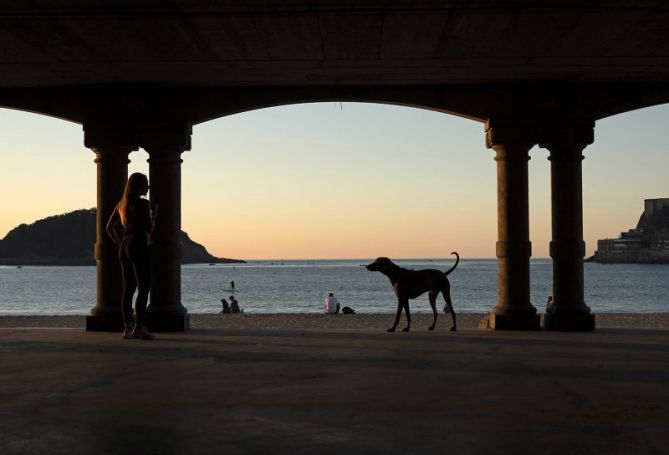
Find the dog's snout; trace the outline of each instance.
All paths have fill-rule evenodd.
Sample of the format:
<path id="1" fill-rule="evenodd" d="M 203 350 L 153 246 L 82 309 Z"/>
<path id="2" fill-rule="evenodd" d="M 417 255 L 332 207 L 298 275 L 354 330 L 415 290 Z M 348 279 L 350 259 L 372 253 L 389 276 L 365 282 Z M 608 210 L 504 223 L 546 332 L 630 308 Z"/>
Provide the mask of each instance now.
<path id="1" fill-rule="evenodd" d="M 380 257 L 376 259 L 371 263 L 365 266 L 367 270 L 372 271 L 381 271 L 385 269 L 388 262 L 390 262 L 388 258 Z"/>

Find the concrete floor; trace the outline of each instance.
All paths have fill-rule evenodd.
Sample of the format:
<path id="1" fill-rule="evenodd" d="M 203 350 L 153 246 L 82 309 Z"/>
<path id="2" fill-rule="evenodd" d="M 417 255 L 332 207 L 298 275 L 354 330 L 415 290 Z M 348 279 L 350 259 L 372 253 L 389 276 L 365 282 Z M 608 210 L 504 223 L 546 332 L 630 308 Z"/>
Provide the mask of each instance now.
<path id="1" fill-rule="evenodd" d="M 0 454 L 141 454 L 228 453 L 409 454 L 413 453 L 488 454 L 664 454 L 669 453 L 669 330 L 602 329 L 592 333 L 514 332 L 486 332 L 481 331 L 389 333 L 366 330 L 294 331 L 201 329 L 179 334 L 160 334 L 159 341 L 120 340 L 120 334 L 87 333 L 80 329 L 0 329 Z"/>

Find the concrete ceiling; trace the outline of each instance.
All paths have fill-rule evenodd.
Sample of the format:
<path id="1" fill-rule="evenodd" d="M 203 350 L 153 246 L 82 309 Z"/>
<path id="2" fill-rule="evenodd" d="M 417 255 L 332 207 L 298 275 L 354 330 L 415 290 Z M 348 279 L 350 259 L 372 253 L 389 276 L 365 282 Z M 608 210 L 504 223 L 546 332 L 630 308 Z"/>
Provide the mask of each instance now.
<path id="1" fill-rule="evenodd" d="M 106 84 L 176 86 L 305 85 L 424 85 L 501 84 L 529 81 L 584 83 L 669 81 L 669 4 L 663 1 L 492 1 L 474 0 L 452 1 L 363 1 L 161 0 L 139 1 L 81 0 L 0 0 L 0 88 L 85 86 Z"/>

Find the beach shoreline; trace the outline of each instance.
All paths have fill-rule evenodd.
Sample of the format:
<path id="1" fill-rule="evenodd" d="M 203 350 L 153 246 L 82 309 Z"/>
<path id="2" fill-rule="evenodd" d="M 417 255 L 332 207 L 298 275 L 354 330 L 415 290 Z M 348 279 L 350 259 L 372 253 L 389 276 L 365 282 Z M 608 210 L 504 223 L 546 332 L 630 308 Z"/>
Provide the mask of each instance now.
<path id="1" fill-rule="evenodd" d="M 292 314 L 288 313 L 250 314 L 191 314 L 191 329 L 217 329 L 324 330 L 367 329 L 372 330 L 385 329 L 393 323 L 394 314 L 363 314 L 345 315 L 341 314 L 331 315 L 308 313 Z M 669 312 L 664 313 L 595 313 L 597 328 L 669 329 Z M 85 315 L 55 315 L 51 316 L 39 315 L 0 315 L 0 328 L 85 328 Z M 477 329 L 479 321 L 486 315 L 482 313 L 461 313 L 457 315 L 458 329 L 463 330 Z M 412 316 L 412 331 L 426 331 L 432 320 L 431 314 L 420 313 Z M 436 331 L 448 331 L 452 325 L 450 315 L 439 314 Z M 405 327 L 406 320 L 403 315 L 398 328 Z"/>

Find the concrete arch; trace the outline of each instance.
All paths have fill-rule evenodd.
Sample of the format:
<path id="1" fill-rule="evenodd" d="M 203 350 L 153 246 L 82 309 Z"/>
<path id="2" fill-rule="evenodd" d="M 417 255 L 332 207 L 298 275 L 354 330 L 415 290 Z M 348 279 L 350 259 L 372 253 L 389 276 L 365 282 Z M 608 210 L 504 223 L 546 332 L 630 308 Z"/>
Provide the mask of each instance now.
<path id="1" fill-rule="evenodd" d="M 261 110 L 308 104 L 335 103 L 341 102 L 345 103 L 368 104 L 401 107 L 412 109 L 425 110 L 454 116 L 482 123 L 486 120 L 473 118 L 454 112 L 419 105 L 385 101 L 377 100 L 343 99 L 333 99 L 316 99 L 287 101 L 278 103 L 251 105 L 237 111 L 230 111 L 218 116 L 206 119 L 194 124 L 198 125 L 219 119 L 224 117 Z"/>
<path id="2" fill-rule="evenodd" d="M 87 97 L 79 91 L 62 90 L 26 89 L 18 89 L 14 90 L 0 90 L 0 108 L 10 109 L 28 112 L 51 117 L 76 123 L 82 123 L 85 117 L 82 111 Z"/>
<path id="3" fill-rule="evenodd" d="M 588 109 L 591 110 L 593 119 L 598 120 L 621 114 L 664 104 L 669 103 L 669 85 L 661 84 L 652 85 L 650 84 L 645 86 L 636 86 L 625 89 L 615 89 L 612 87 L 604 87 L 592 93 Z M 584 103 L 589 100 L 585 99 Z"/>
<path id="4" fill-rule="evenodd" d="M 0 90 L 0 107 L 37 113 L 82 124 L 103 121 L 122 122 L 140 127 L 157 122 L 196 124 L 224 116 L 263 108 L 301 103 L 339 101 L 376 103 L 407 106 L 437 111 L 482 122 L 486 121 L 490 112 L 496 112 L 505 102 L 503 92 L 488 88 L 456 88 L 420 86 L 377 87 L 371 86 L 349 87 L 280 87 L 194 88 L 186 89 L 135 86 L 130 87 L 63 89 L 50 90 L 42 89 Z"/>
<path id="5" fill-rule="evenodd" d="M 654 102 L 650 103 L 645 103 L 642 105 L 632 106 L 628 109 L 623 110 L 619 112 L 614 112 L 604 117 L 599 118 L 596 120 L 604 120 L 612 118 L 620 115 L 627 114 L 634 114 L 642 110 L 654 108 L 669 104 L 669 96 L 667 96 L 666 99 L 662 98 L 654 100 Z"/>
<path id="6" fill-rule="evenodd" d="M 57 120 L 65 121 L 71 123 L 80 124 L 82 123 L 73 119 L 62 116 L 52 112 L 45 112 L 40 110 L 28 108 L 19 107 L 15 106 L 8 106 L 0 104 L 0 109 L 19 112 L 36 115 L 41 117 L 45 117 Z"/>
<path id="7" fill-rule="evenodd" d="M 407 107 L 430 110 L 460 117 L 483 123 L 487 120 L 481 105 L 462 93 L 450 93 L 442 88 L 417 87 L 403 88 L 377 88 L 371 87 L 325 88 L 321 87 L 307 88 L 294 88 L 274 87 L 236 90 L 232 93 L 228 92 L 205 95 L 207 99 L 190 96 L 191 101 L 198 100 L 200 101 L 189 117 L 195 118 L 194 125 L 225 116 L 267 108 L 292 105 L 325 102 L 351 102 L 381 104 Z"/>
<path id="8" fill-rule="evenodd" d="M 98 87 L 63 89 L 34 89 L 0 90 L 0 106 L 46 115 L 82 124 L 99 123 L 114 123 L 137 129 L 150 128 L 157 124 L 170 125 L 194 125 L 221 117 L 262 108 L 304 103 L 338 101 L 375 103 L 405 106 L 436 111 L 477 121 L 538 127 L 548 123 L 590 122 L 624 112 L 669 102 L 669 84 L 628 84 L 623 86 L 597 85 L 566 86 L 541 84 L 536 85 L 436 86 L 278 86 L 206 87 L 188 88 L 145 86 Z"/>

